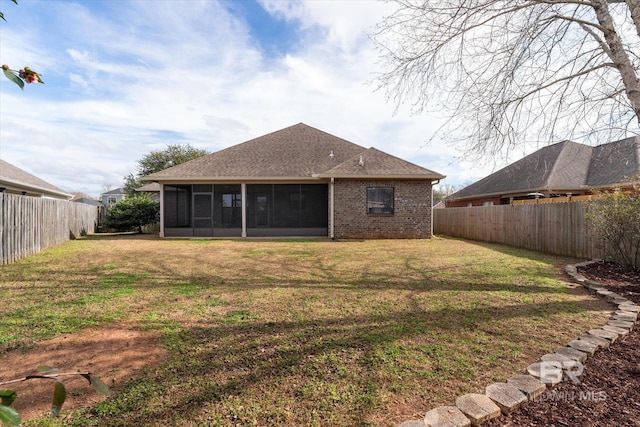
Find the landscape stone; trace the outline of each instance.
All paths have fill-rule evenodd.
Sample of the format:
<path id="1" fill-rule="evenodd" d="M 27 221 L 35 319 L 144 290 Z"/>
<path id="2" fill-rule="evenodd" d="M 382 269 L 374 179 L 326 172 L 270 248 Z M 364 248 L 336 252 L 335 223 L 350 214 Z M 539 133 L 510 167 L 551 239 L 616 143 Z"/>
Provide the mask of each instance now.
<path id="1" fill-rule="evenodd" d="M 573 275 L 572 276 L 574 281 L 578 282 L 579 283 L 583 283 L 587 280 L 586 277 L 580 274 L 575 274 Z"/>
<path id="2" fill-rule="evenodd" d="M 629 300 L 623 297 L 619 296 L 619 297 L 614 298 L 613 303 L 617 305 L 618 305 L 630 302 Z"/>
<path id="3" fill-rule="evenodd" d="M 571 359 L 576 361 L 583 362 L 587 359 L 588 355 L 584 352 L 571 347 L 561 347 L 556 349 L 556 353 L 567 357 Z"/>
<path id="4" fill-rule="evenodd" d="M 554 385 L 560 383 L 562 380 L 562 369 L 556 366 L 555 362 L 538 362 L 527 366 L 527 372 L 531 375 L 540 379 L 540 381 L 546 384 Z"/>
<path id="5" fill-rule="evenodd" d="M 577 267 L 574 265 L 573 265 L 570 264 L 565 266 L 565 272 L 569 275 L 573 275 L 577 273 Z"/>
<path id="6" fill-rule="evenodd" d="M 507 383 L 495 383 L 485 387 L 485 394 L 499 406 L 502 413 L 506 415 L 520 408 L 523 404 L 527 402 L 527 397 L 516 387 Z"/>
<path id="7" fill-rule="evenodd" d="M 629 329 L 615 326 L 607 324 L 602 327 L 603 330 L 612 332 L 618 334 L 618 335 L 623 337 L 628 335 L 629 333 Z"/>
<path id="8" fill-rule="evenodd" d="M 572 341 L 568 343 L 568 346 L 575 349 L 588 354 L 593 355 L 598 348 L 598 345 L 581 339 L 577 339 Z"/>
<path id="9" fill-rule="evenodd" d="M 626 319 L 631 319 L 627 321 L 632 321 L 635 323 L 637 320 L 638 314 L 633 312 L 623 311 L 619 310 L 614 313 L 614 317 L 622 317 Z"/>
<path id="10" fill-rule="evenodd" d="M 408 420 L 410 421 L 405 421 L 398 425 L 398 427 L 425 427 L 425 423 L 421 420 Z"/>
<path id="11" fill-rule="evenodd" d="M 470 419 L 465 416 L 460 409 L 454 406 L 444 406 L 432 410 L 426 413 L 422 426 L 435 427 L 466 427 L 471 425 Z M 412 427 L 411 425 L 406 427 Z"/>
<path id="12" fill-rule="evenodd" d="M 588 341 L 590 343 L 595 345 L 600 348 L 607 348 L 611 345 L 611 341 L 601 337 L 596 336 L 589 334 L 585 334 L 579 337 L 580 340 Z"/>
<path id="13" fill-rule="evenodd" d="M 617 327 L 625 329 L 628 329 L 629 331 L 633 330 L 634 324 L 632 321 L 612 320 L 608 322 L 608 325 Z"/>
<path id="14" fill-rule="evenodd" d="M 618 304 L 618 309 L 624 311 L 634 312 L 636 313 L 640 312 L 640 306 L 633 304 L 627 303 L 623 303 L 619 305 Z"/>
<path id="15" fill-rule="evenodd" d="M 614 332 L 602 329 L 591 329 L 590 331 L 589 329 L 589 334 L 598 337 L 610 340 L 612 344 L 619 336 L 620 335 Z"/>
<path id="16" fill-rule="evenodd" d="M 456 405 L 469 419 L 472 426 L 478 426 L 491 419 L 499 417 L 501 413 L 500 409 L 487 395 L 473 393 L 461 396 L 456 399 Z"/>
<path id="17" fill-rule="evenodd" d="M 546 385 L 537 378 L 533 376 L 529 375 L 518 375 L 508 379 L 507 383 L 512 385 L 526 395 L 529 400 L 533 400 L 542 394 L 546 389 Z"/>
<path id="18" fill-rule="evenodd" d="M 614 292 L 607 290 L 599 290 L 596 292 L 599 296 L 608 297 L 609 297 L 614 294 Z"/>
<path id="19" fill-rule="evenodd" d="M 556 353 L 549 353 L 551 354 L 546 354 L 541 357 L 542 361 L 554 363 L 557 367 L 562 368 L 566 361 L 567 362 L 574 362 L 575 360 L 568 357 L 567 356 Z"/>

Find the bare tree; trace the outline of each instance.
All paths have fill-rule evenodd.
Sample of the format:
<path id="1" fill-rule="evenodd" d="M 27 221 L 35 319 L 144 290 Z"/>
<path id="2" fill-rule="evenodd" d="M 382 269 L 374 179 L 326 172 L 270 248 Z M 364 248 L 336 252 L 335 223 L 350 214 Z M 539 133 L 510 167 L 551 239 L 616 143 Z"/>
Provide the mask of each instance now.
<path id="1" fill-rule="evenodd" d="M 476 159 L 503 156 L 515 148 L 532 143 L 541 143 L 576 138 L 603 142 L 637 133 L 640 119 L 640 56 L 640 0 L 565 0 L 390 0 L 397 5 L 397 10 L 381 22 L 372 38 L 379 48 L 385 69 L 378 77 L 378 84 L 398 106 L 409 102 L 414 112 L 429 110 L 445 112 L 448 119 L 440 132 L 441 136 L 466 143 L 466 154 Z"/>

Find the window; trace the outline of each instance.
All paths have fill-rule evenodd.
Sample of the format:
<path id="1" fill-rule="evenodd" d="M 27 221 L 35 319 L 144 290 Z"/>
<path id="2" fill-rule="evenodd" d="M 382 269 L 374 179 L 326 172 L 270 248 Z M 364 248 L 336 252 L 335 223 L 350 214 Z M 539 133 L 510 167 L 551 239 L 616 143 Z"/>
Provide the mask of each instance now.
<path id="1" fill-rule="evenodd" d="M 367 190 L 367 214 L 394 214 L 394 187 L 369 187 Z"/>

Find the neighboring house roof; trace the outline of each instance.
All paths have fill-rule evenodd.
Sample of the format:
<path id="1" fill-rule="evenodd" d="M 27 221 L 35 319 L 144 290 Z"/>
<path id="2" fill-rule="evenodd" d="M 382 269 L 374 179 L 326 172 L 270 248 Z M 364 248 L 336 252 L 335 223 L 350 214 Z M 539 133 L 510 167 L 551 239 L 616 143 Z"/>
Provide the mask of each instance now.
<path id="1" fill-rule="evenodd" d="M 103 206 L 103 205 L 100 201 L 87 198 L 83 198 L 79 198 L 71 201 L 78 203 L 82 203 L 91 205 L 96 206 Z"/>
<path id="2" fill-rule="evenodd" d="M 19 168 L 5 161 L 0 160 L 0 187 L 1 187 L 13 192 L 26 192 L 29 196 L 48 197 L 62 199 L 70 199 L 72 195 L 57 187 Z"/>
<path id="3" fill-rule="evenodd" d="M 126 195 L 126 189 L 124 188 L 118 188 L 111 190 L 101 194 L 100 197 L 111 195 Z"/>
<path id="4" fill-rule="evenodd" d="M 593 147 L 569 141 L 565 141 L 545 147 L 480 180 L 449 196 L 446 200 L 454 200 L 520 194 L 542 191 L 555 192 L 567 192 L 615 185 L 628 178 L 640 174 L 640 137 L 634 137 Z"/>
<path id="5" fill-rule="evenodd" d="M 140 192 L 160 192 L 161 188 L 159 183 L 154 182 L 152 182 L 135 189 L 135 191 Z"/>
<path id="6" fill-rule="evenodd" d="M 337 177 L 397 178 L 442 179 L 444 176 L 372 148 L 368 149 L 299 122 L 295 125 L 245 142 L 144 177 L 143 179 L 151 181 L 233 180 L 281 180 L 294 179 L 298 180 Z M 364 167 L 359 163 L 362 155 Z"/>

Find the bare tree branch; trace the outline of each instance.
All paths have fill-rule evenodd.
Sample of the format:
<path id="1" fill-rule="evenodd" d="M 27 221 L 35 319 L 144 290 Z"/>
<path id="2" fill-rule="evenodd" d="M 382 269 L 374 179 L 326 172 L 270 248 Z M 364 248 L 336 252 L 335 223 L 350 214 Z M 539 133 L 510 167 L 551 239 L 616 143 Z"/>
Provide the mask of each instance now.
<path id="1" fill-rule="evenodd" d="M 567 139 L 594 137 L 609 138 L 638 132 L 640 97 L 638 80 L 640 40 L 631 28 L 640 29 L 640 0 L 615 1 L 595 0 L 477 0 L 473 2 L 462 0 L 391 0 L 399 7 L 379 25 L 372 38 L 379 48 L 382 62 L 386 68 L 377 78 L 378 85 L 397 106 L 408 104 L 415 113 L 427 110 L 446 112 L 450 118 L 440 134 L 452 142 L 464 142 L 468 153 L 483 158 L 505 153 L 529 143 L 541 143 Z"/>

